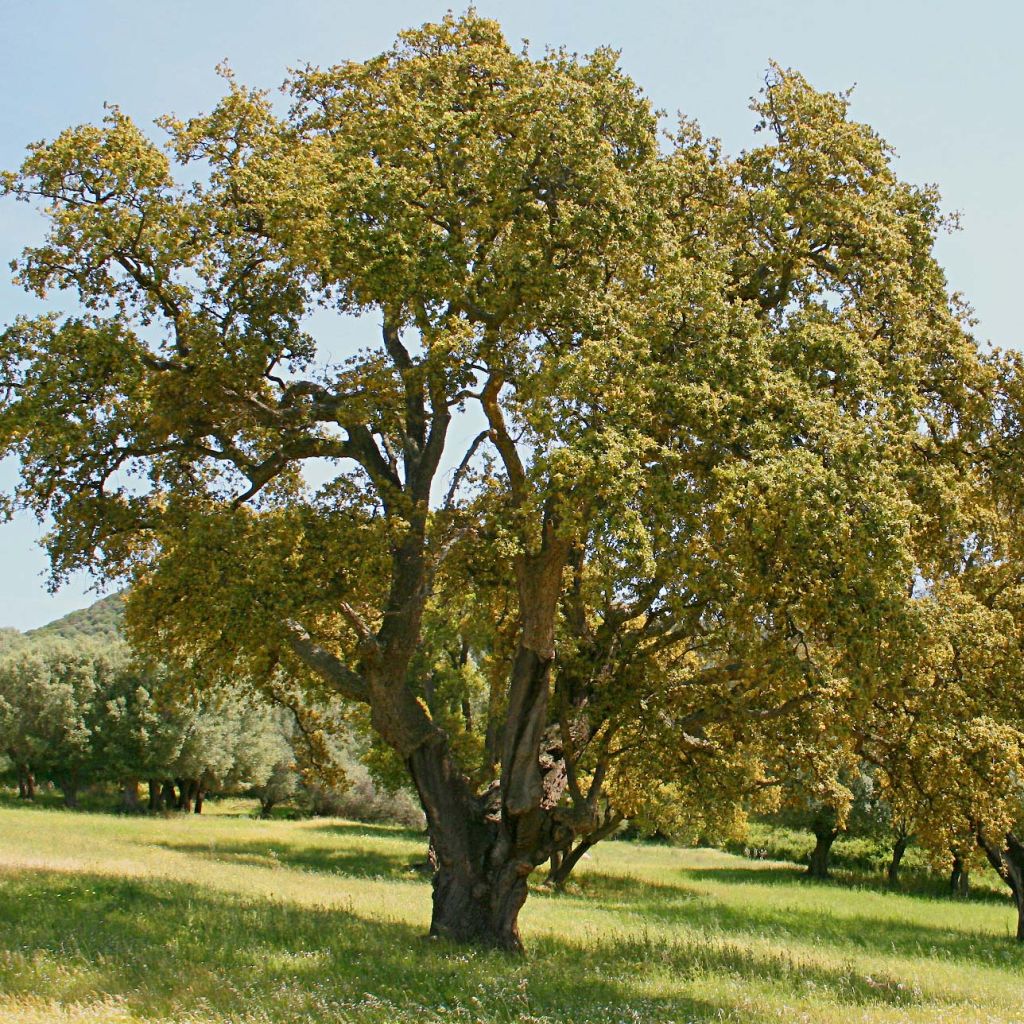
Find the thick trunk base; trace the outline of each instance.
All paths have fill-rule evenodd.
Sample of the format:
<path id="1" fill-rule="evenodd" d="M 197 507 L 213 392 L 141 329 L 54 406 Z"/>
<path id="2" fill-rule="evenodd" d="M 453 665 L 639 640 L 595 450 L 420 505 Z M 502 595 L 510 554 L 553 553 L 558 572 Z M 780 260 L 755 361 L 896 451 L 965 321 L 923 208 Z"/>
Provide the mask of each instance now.
<path id="1" fill-rule="evenodd" d="M 829 875 L 829 860 L 831 848 L 838 834 L 838 829 L 815 832 L 816 843 L 809 859 L 808 874 L 812 877 L 818 879 L 827 879 Z"/>
<path id="2" fill-rule="evenodd" d="M 417 786 L 428 822 L 433 879 L 433 902 L 430 936 L 460 943 L 479 945 L 520 953 L 523 947 L 518 928 L 518 915 L 527 895 L 527 879 L 536 863 L 516 857 L 495 805 L 496 792 L 477 796 L 453 767 L 442 744 L 426 744 L 413 753 L 407 764 Z"/>
<path id="3" fill-rule="evenodd" d="M 519 953 L 524 950 L 518 927 L 518 916 L 527 896 L 526 875 L 522 875 L 510 865 L 498 871 L 493 879 L 487 881 L 457 874 L 441 867 L 434 875 L 433 907 L 430 936 L 456 942 L 483 946 Z"/>

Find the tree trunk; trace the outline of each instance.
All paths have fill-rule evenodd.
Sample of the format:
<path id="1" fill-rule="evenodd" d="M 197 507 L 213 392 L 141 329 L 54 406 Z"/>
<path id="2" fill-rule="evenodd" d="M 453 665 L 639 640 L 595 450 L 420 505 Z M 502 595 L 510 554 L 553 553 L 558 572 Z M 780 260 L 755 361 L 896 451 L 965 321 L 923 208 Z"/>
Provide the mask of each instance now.
<path id="1" fill-rule="evenodd" d="M 569 542 L 557 534 L 557 515 L 550 501 L 543 514 L 539 551 L 529 530 L 529 550 L 516 559 L 520 635 L 508 682 L 502 725 L 487 729 L 496 755 L 490 764 L 501 765 L 500 779 L 479 795 L 459 767 L 445 737 L 409 683 L 409 667 L 420 641 L 420 628 L 431 572 L 426 559 L 425 526 L 432 476 L 440 459 L 447 419 L 435 408 L 437 427 L 422 455 L 413 458 L 415 445 L 408 445 L 407 490 L 413 500 L 403 541 L 392 551 L 392 578 L 380 628 L 375 632 L 348 605 L 341 609 L 357 637 L 358 672 L 317 643 L 299 623 L 288 623 L 289 642 L 295 654 L 345 696 L 368 705 L 373 729 L 405 762 L 425 812 L 435 864 L 431 935 L 521 952 L 518 915 L 527 895 L 527 877 L 557 849 L 567 847 L 574 836 L 558 808 L 565 776 L 560 740 L 545 745 L 549 734 L 547 712 L 557 607 Z M 502 380 L 492 374 L 482 402 L 514 484 L 516 504 L 526 502 L 526 480 L 497 402 Z M 385 343 L 406 360 L 395 330 L 385 323 Z"/>
<path id="2" fill-rule="evenodd" d="M 1004 853 L 1004 858 L 1007 863 L 1007 878 L 1012 878 L 1011 888 L 1016 906 L 1017 912 L 1017 922 L 1016 939 L 1020 942 L 1024 942 L 1024 847 L 1014 834 L 1010 833 L 1007 838 L 1007 846 Z"/>
<path id="3" fill-rule="evenodd" d="M 78 786 L 77 782 L 71 781 L 66 781 L 61 784 L 64 806 L 70 809 L 77 809 L 78 805 Z"/>
<path id="4" fill-rule="evenodd" d="M 260 797 L 260 819 L 270 819 L 272 815 L 272 810 L 276 803 L 276 802 L 273 798 L 265 797 Z"/>
<path id="5" fill-rule="evenodd" d="M 176 805 L 176 809 L 188 813 L 192 811 L 192 797 L 191 780 L 177 779 L 176 782 L 178 790 L 178 795 Z"/>
<path id="6" fill-rule="evenodd" d="M 520 600 L 521 635 L 511 669 L 501 742 L 501 774 L 498 784 L 479 796 L 455 765 L 445 738 L 437 729 L 423 735 L 406 753 L 406 764 L 415 783 L 427 820 L 435 866 L 431 935 L 521 952 L 523 948 L 517 918 L 527 896 L 527 877 L 557 849 L 565 849 L 572 842 L 573 831 L 560 820 L 557 808 L 565 786 L 564 760 L 557 729 L 548 729 L 548 700 L 554 651 L 554 622 L 568 543 L 555 538 L 548 522 L 540 552 L 523 557 L 517 565 Z"/>
<path id="7" fill-rule="evenodd" d="M 433 902 L 430 936 L 447 938 L 457 942 L 468 942 L 514 952 L 522 952 L 523 948 L 518 928 L 518 914 L 525 900 L 525 877 L 508 864 L 501 865 L 498 870 L 467 871 L 464 864 L 439 863 L 433 879 Z"/>
<path id="8" fill-rule="evenodd" d="M 172 782 L 168 780 L 162 783 L 161 790 L 163 809 L 170 810 L 176 807 L 177 799 L 174 786 Z"/>
<path id="9" fill-rule="evenodd" d="M 551 864 L 545 884 L 557 890 L 562 890 L 576 865 L 580 862 L 598 840 L 588 836 L 564 854 L 558 854 L 551 857 Z"/>
<path id="10" fill-rule="evenodd" d="M 969 869 L 961 855 L 954 851 L 950 879 L 950 889 L 952 897 L 965 899 L 969 898 Z"/>
<path id="11" fill-rule="evenodd" d="M 164 810 L 164 797 L 159 779 L 148 779 L 148 801 L 147 808 L 149 812 L 155 813 Z"/>
<path id="12" fill-rule="evenodd" d="M 979 842 L 990 863 L 1006 883 L 1010 887 L 1017 913 L 1016 940 L 1024 943 L 1024 843 L 1014 832 L 1008 832 L 1001 846 L 993 843 L 983 836 L 979 835 Z"/>
<path id="13" fill-rule="evenodd" d="M 139 781 L 135 778 L 130 778 L 124 782 L 122 789 L 122 810 L 127 813 L 137 813 L 140 809 L 140 800 Z"/>
<path id="14" fill-rule="evenodd" d="M 597 843 L 613 834 L 623 820 L 623 815 L 612 814 L 605 822 L 584 836 L 576 845 L 563 853 L 556 851 L 551 858 L 551 865 L 545 884 L 558 890 L 562 889 L 576 866 Z"/>
<path id="15" fill-rule="evenodd" d="M 475 795 L 466 779 L 455 769 L 443 738 L 438 737 L 414 750 L 408 761 L 408 768 L 415 782 L 427 819 L 434 870 L 430 936 L 515 950 L 522 949 L 517 927 L 518 905 L 510 898 L 513 888 L 495 855 L 500 827 L 493 807 L 488 808 L 488 800 Z"/>
<path id="16" fill-rule="evenodd" d="M 34 800 L 36 792 L 36 784 L 34 774 L 31 769 L 27 764 L 21 764 L 18 769 L 18 777 L 19 799 L 30 800 Z"/>
<path id="17" fill-rule="evenodd" d="M 811 877 L 822 879 L 829 878 L 829 857 L 832 846 L 839 833 L 839 829 L 815 829 L 816 843 L 809 860 L 808 873 Z"/>
<path id="18" fill-rule="evenodd" d="M 909 837 L 901 834 L 896 839 L 893 845 L 891 859 L 887 869 L 888 884 L 890 888 L 897 888 L 899 883 L 899 874 L 900 866 L 908 844 Z"/>
<path id="19" fill-rule="evenodd" d="M 194 809 L 194 813 L 198 815 L 202 813 L 203 801 L 205 795 L 200 780 L 194 780 L 193 785 Z"/>
<path id="20" fill-rule="evenodd" d="M 553 879 L 554 875 L 559 871 L 563 857 L 563 852 L 559 850 L 555 850 L 552 854 L 549 860 L 549 869 L 548 876 L 545 882 L 546 887 L 554 884 Z"/>

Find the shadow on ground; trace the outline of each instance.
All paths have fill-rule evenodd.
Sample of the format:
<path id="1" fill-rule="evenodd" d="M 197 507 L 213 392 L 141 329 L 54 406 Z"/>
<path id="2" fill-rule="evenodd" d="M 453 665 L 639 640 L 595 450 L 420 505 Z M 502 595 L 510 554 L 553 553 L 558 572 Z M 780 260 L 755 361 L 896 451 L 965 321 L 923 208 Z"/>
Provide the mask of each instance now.
<path id="1" fill-rule="evenodd" d="M 916 895 L 891 896 L 891 904 L 881 911 L 874 893 L 870 910 L 849 912 L 857 893 L 836 883 L 818 883 L 792 867 L 691 868 L 679 871 L 679 882 L 659 883 L 593 871 L 580 874 L 569 893 L 549 898 L 580 903 L 584 907 L 614 916 L 628 915 L 633 926 L 664 925 L 726 940 L 762 938 L 777 946 L 829 947 L 834 953 L 847 957 L 857 954 L 933 959 L 999 967 L 1024 964 L 1024 950 L 1004 936 L 968 929 L 956 917 L 962 905 L 952 900 Z M 389 850 L 384 843 L 366 846 L 283 843 L 263 840 L 209 844 L 164 842 L 164 848 L 225 863 L 287 868 L 338 876 L 404 881 L 426 878 L 423 839 L 419 834 L 361 825 L 331 825 L 324 828 L 349 838 L 415 839 L 416 847 Z M 907 908 L 915 903 L 943 910 L 934 923 L 907 919 Z M 758 887 L 747 897 L 739 890 L 734 898 L 722 899 L 707 891 L 702 882 L 733 888 Z M 842 896 L 842 910 L 829 907 L 829 892 Z M 817 905 L 807 905 L 807 893 L 821 895 Z M 1014 913 L 1005 899 L 1008 927 Z M 530 899 L 547 897 L 542 890 Z M 764 899 L 767 888 L 773 897 Z"/>
<path id="2" fill-rule="evenodd" d="M 1009 929 L 1015 918 L 1008 899 L 1001 901 L 1006 908 L 1007 936 L 960 927 L 956 915 L 963 905 L 953 900 L 920 895 L 888 894 L 892 908 L 881 912 L 874 892 L 870 912 L 850 913 L 847 908 L 858 893 L 835 883 L 820 883 L 791 868 L 739 868 L 700 868 L 679 870 L 680 881 L 674 884 L 656 883 L 631 877 L 590 872 L 579 875 L 572 891 L 552 898 L 578 901 L 587 906 L 634 914 L 643 920 L 687 927 L 708 934 L 737 937 L 759 936 L 779 945 L 800 943 L 806 946 L 827 946 L 840 955 L 865 954 L 937 959 L 1004 967 L 1011 963 L 1024 968 L 1024 948 L 1009 939 Z M 764 890 L 745 898 L 741 892 L 732 900 L 718 899 L 699 884 L 708 881 L 731 887 L 772 887 L 775 899 L 764 899 Z M 936 924 L 907 920 L 907 909 L 913 902 L 940 908 L 943 912 Z M 841 893 L 846 907 L 838 912 L 828 906 L 828 892 Z M 808 907 L 804 902 L 809 888 L 821 894 L 821 905 Z"/>
<path id="3" fill-rule="evenodd" d="M 241 842 L 191 843 L 168 841 L 156 844 L 170 850 L 226 863 L 238 863 L 266 867 L 285 867 L 293 869 L 363 878 L 406 878 L 415 876 L 419 864 L 425 860 L 426 850 L 418 858 L 406 852 L 388 851 L 380 849 L 326 846 L 314 844 L 300 845 L 294 842 L 285 843 L 257 840 Z"/>
<path id="4" fill-rule="evenodd" d="M 748 882 L 761 885 L 775 883 L 793 884 L 799 883 L 818 888 L 836 887 L 846 891 L 852 888 L 887 895 L 895 895 L 940 900 L 954 908 L 973 903 L 1005 904 L 1010 897 L 1005 887 L 998 889 L 989 888 L 987 878 L 981 885 L 972 885 L 969 898 L 965 900 L 951 896 L 948 881 L 922 872 L 904 872 L 902 883 L 892 889 L 879 873 L 847 869 L 835 869 L 828 879 L 812 878 L 804 867 L 794 864 L 780 864 L 776 866 L 754 867 L 733 866 L 717 868 L 699 868 L 687 869 L 687 875 L 732 883 Z"/>
<path id="5" fill-rule="evenodd" d="M 0 878 L 0 932 L 8 949 L 0 970 L 0 990 L 8 996 L 50 997 L 60 1002 L 86 1004 L 111 997 L 138 1016 L 178 1019 L 202 1009 L 202 1019 L 287 1021 L 406 1022 L 425 1020 L 504 1021 L 540 1018 L 579 1023 L 622 1020 L 622 1010 L 638 1002 L 622 972 L 608 972 L 608 960 L 581 965 L 573 952 L 547 943 L 543 953 L 527 960 L 426 941 L 415 929 L 393 923 L 364 920 L 345 910 L 309 910 L 261 900 L 242 900 L 165 881 L 113 879 L 104 876 L 32 872 Z M 717 1006 L 682 997 L 641 1001 L 645 1021 L 720 1019 Z M 571 956 L 574 985 L 564 984 Z"/>
<path id="6" fill-rule="evenodd" d="M 138 1017 L 184 1018 L 202 1008 L 203 1020 L 306 1021 L 400 1022 L 425 1020 L 507 1022 L 521 1020 L 566 1022 L 760 1020 L 750 1012 L 692 997 L 686 990 L 689 979 L 719 975 L 757 987 L 780 985 L 793 994 L 812 987 L 818 998 L 851 1005 L 911 1006 L 922 997 L 893 979 L 863 976 L 848 966 L 827 967 L 796 961 L 782 948 L 762 953 L 723 938 L 670 941 L 632 936 L 538 940 L 527 959 L 425 941 L 413 927 L 366 919 L 343 909 L 307 909 L 262 899 L 243 899 L 174 882 L 46 872 L 19 872 L 0 877 L 0 934 L 8 951 L 0 960 L 0 992 L 83 1004 L 112 996 Z M 641 912 L 658 892 L 646 886 L 636 905 Z"/>
<path id="7" fill-rule="evenodd" d="M 127 878 L 91 873 L 18 871 L 0 874 L 0 994 L 9 999 L 83 1006 L 111 998 L 135 1019 L 375 1024 L 420 1022 L 609 1024 L 613 1022 L 740 1021 L 752 1024 L 779 1020 L 779 1010 L 823 1003 L 836 1008 L 836 1019 L 859 1019 L 873 1007 L 891 1014 L 945 1007 L 956 1017 L 959 997 L 920 992 L 888 969 L 893 957 L 940 961 L 955 968 L 979 965 L 1013 971 L 1024 967 L 1024 950 L 1002 938 L 957 928 L 955 902 L 943 901 L 950 911 L 906 920 L 912 904 L 936 908 L 934 898 L 899 896 L 858 910 L 855 891 L 809 881 L 795 868 L 738 864 L 734 867 L 680 868 L 657 882 L 590 871 L 579 875 L 568 895 L 533 895 L 525 919 L 545 923 L 525 959 L 427 941 L 415 929 L 393 919 L 385 902 L 371 917 L 342 907 L 311 909 L 256 895 L 246 897 L 158 878 Z M 240 863 L 307 872 L 309 887 L 327 886 L 326 876 L 406 881 L 420 877 L 412 868 L 426 856 L 422 834 L 379 826 L 333 822 L 279 836 L 229 842 L 161 842 L 168 850 L 221 863 L 227 872 Z M 427 896 L 426 884 L 390 887 L 388 899 Z"/>
<path id="8" fill-rule="evenodd" d="M 342 821 L 334 821 L 315 826 L 316 831 L 347 837 L 387 839 L 391 840 L 398 839 L 416 842 L 426 848 L 427 838 L 425 831 L 398 827 L 391 825 Z"/>

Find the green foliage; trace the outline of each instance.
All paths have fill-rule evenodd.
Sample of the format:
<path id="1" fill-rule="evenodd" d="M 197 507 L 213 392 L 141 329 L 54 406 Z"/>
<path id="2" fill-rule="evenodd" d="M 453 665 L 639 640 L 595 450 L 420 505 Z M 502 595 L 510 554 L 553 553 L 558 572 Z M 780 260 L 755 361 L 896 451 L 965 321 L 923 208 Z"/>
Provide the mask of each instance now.
<path id="1" fill-rule="evenodd" d="M 97 644 L 79 640 L 75 642 L 46 636 L 14 645 L 0 661 L 0 745 L 21 777 L 31 773 L 53 778 L 73 802 L 78 790 L 99 768 L 98 753 L 92 742 L 96 725 L 95 713 L 124 660 L 123 652 L 112 652 Z"/>
<path id="2" fill-rule="evenodd" d="M 295 796 L 295 805 L 303 812 L 319 817 L 333 817 L 363 822 L 397 825 L 410 829 L 423 830 L 425 817 L 418 801 L 406 785 L 391 788 L 381 783 L 375 773 L 360 760 L 350 756 L 342 759 L 345 775 L 345 785 L 331 790 L 312 782 L 304 785 Z"/>
<path id="3" fill-rule="evenodd" d="M 73 802 L 80 788 L 92 784 L 121 784 L 129 780 L 198 780 L 203 790 L 229 791 L 266 782 L 275 764 L 292 753 L 280 714 L 248 690 L 221 685 L 200 693 L 192 692 L 164 668 L 141 669 L 120 636 L 120 595 L 19 638 L 0 653 L 0 747 L 19 779 L 53 780 Z"/>
<path id="4" fill-rule="evenodd" d="M 124 616 L 124 594 L 117 593 L 98 600 L 86 608 L 71 613 L 25 634 L 30 637 L 53 636 L 70 640 L 89 639 L 114 645 L 123 638 Z"/>
<path id="5" fill-rule="evenodd" d="M 896 781 L 898 765 L 871 751 L 890 806 L 935 847 L 980 830 L 1002 837 L 1015 822 L 1022 755 L 1019 685 L 994 706 L 984 698 L 994 673 L 1020 662 L 1015 475 L 1008 471 L 1024 390 L 1012 361 L 982 357 L 933 252 L 944 223 L 936 191 L 899 180 L 889 145 L 849 115 L 848 95 L 816 92 L 800 74 L 773 66 L 753 109 L 762 142 L 732 159 L 685 121 L 665 148 L 658 115 L 607 48 L 586 56 L 513 51 L 496 23 L 471 13 L 405 32 L 380 56 L 290 74 L 291 110 L 278 117 L 266 96 L 227 80 L 225 96 L 205 117 L 162 119 L 162 147 L 119 111 L 34 146 L 3 191 L 45 207 L 48 231 L 16 264 L 28 291 L 69 290 L 85 313 L 17 319 L 1 336 L 0 367 L 9 386 L 0 414 L 0 452 L 21 459 L 15 502 L 56 522 L 48 543 L 55 579 L 83 567 L 131 584 L 128 622 L 137 645 L 194 679 L 273 687 L 282 676 L 303 709 L 341 697 L 357 706 L 350 719 L 378 736 L 367 757 L 381 781 L 412 770 L 445 866 L 483 874 L 459 882 L 470 893 L 516 878 L 514 899 L 496 895 L 488 906 L 520 906 L 530 870 L 566 844 L 624 813 L 652 827 L 735 830 L 752 795 L 779 781 L 842 824 L 854 802 L 855 752 L 914 724 L 913 759 L 930 779 L 928 816 Z M 189 776 L 229 781 L 233 757 L 266 782 L 276 762 L 240 701 L 210 698 L 213 715 L 191 719 L 176 755 Z M 305 327 L 318 306 L 372 314 L 382 329 L 377 343 L 340 355 Z M 972 764 L 1001 764 L 999 784 L 978 786 Z M 487 422 L 475 439 L 451 427 L 468 415 Z M 974 629 L 984 641 L 969 652 L 961 640 Z M 513 920 L 500 941 L 518 946 Z M 443 456 L 459 468 L 442 482 Z"/>
<path id="6" fill-rule="evenodd" d="M 756 858 L 807 865 L 814 842 L 814 836 L 805 829 L 798 829 L 771 822 L 751 820 L 744 838 L 728 842 L 725 847 L 731 852 Z M 858 876 L 868 876 L 881 884 L 892 855 L 892 843 L 883 836 L 840 834 L 831 849 L 830 865 L 841 871 L 857 872 Z M 932 873 L 930 861 L 920 847 L 911 845 L 906 852 L 903 864 L 906 871 L 919 883 L 928 878 L 927 891 L 948 891 L 948 875 Z"/>

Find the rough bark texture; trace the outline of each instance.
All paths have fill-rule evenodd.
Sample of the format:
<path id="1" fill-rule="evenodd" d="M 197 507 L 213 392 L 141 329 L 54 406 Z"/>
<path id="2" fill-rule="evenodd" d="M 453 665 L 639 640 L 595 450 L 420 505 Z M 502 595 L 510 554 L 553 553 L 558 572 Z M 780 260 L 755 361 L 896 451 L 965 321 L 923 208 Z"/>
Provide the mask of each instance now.
<path id="1" fill-rule="evenodd" d="M 519 567 L 523 628 L 510 675 L 502 739 L 500 780 L 478 795 L 453 760 L 445 738 L 430 726 L 426 740 L 412 743 L 405 759 L 426 815 L 435 865 L 431 935 L 463 942 L 471 942 L 517 952 L 523 950 L 517 918 L 526 899 L 528 876 L 557 849 L 566 849 L 574 836 L 556 810 L 565 785 L 558 730 L 548 727 L 548 701 L 553 653 L 553 627 L 564 546 L 548 547 Z M 413 726 L 411 715 L 399 723 L 400 709 L 393 709 L 386 723 L 395 736 L 397 724 Z M 419 739 L 423 725 L 404 731 L 412 739 Z"/>
<path id="2" fill-rule="evenodd" d="M 400 514 L 405 524 L 401 541 L 392 549 L 390 589 L 376 630 L 352 607 L 343 603 L 340 609 L 356 637 L 356 665 L 350 667 L 314 639 L 300 622 L 285 623 L 290 650 L 341 694 L 368 706 L 374 731 L 403 759 L 415 784 L 426 816 L 435 868 L 431 935 L 518 951 L 523 948 L 516 921 L 527 894 L 527 877 L 557 849 L 568 848 L 574 833 L 557 809 L 566 782 L 559 732 L 547 719 L 556 614 L 569 541 L 558 536 L 556 510 L 547 506 L 543 512 L 539 542 L 516 560 L 519 636 L 504 695 L 504 714 L 488 726 L 489 766 L 500 767 L 500 777 L 479 793 L 409 680 L 409 666 L 419 644 L 422 617 L 434 570 L 427 556 L 426 530 L 431 486 L 439 465 L 450 416 L 446 399 L 405 350 L 396 325 L 386 313 L 383 331 L 385 346 L 406 388 L 404 475 L 399 475 L 383 458 L 365 425 L 349 427 L 349 449 L 380 490 L 388 514 Z M 514 504 L 526 503 L 526 475 L 499 407 L 501 376 L 491 375 L 482 399 L 494 442 L 507 468 Z"/>
<path id="3" fill-rule="evenodd" d="M 829 828 L 820 828 L 815 830 L 816 843 L 809 860 L 808 873 L 815 878 L 824 879 L 829 877 L 829 857 L 832 846 L 839 833 L 839 829 Z"/>
<path id="4" fill-rule="evenodd" d="M 498 825 L 486 815 L 484 803 L 474 794 L 464 778 L 456 770 L 441 737 L 412 751 L 407 763 L 427 818 L 434 872 L 433 883 L 433 906 L 430 936 L 500 946 L 501 929 L 495 919 L 496 909 L 493 905 L 489 856 L 494 844 Z"/>
<path id="5" fill-rule="evenodd" d="M 564 789 L 564 770 L 557 730 L 549 728 L 548 707 L 554 651 L 554 626 L 562 572 L 568 548 L 548 524 L 539 552 L 521 557 L 516 567 L 520 604 L 520 636 L 509 677 L 506 709 L 501 734 L 501 771 L 498 783 L 478 795 L 453 759 L 447 741 L 406 688 L 391 681 L 403 677 L 417 639 L 419 620 L 407 609 L 404 634 L 399 627 L 404 617 L 397 614 L 377 638 L 377 670 L 368 673 L 372 717 L 379 732 L 404 755 L 426 814 L 435 864 L 431 935 L 519 952 L 523 949 L 517 919 L 526 898 L 528 876 L 557 849 L 567 847 L 574 836 L 555 811 Z M 395 576 L 406 575 L 406 587 L 418 567 L 398 554 Z"/>
<path id="6" fill-rule="evenodd" d="M 524 834 L 523 817 L 513 818 L 505 812 L 500 786 L 494 785 L 478 796 L 454 764 L 442 737 L 415 750 L 407 762 L 427 817 L 434 873 L 431 936 L 519 952 L 522 948 L 517 917 L 526 898 L 528 875 L 551 854 L 552 816 L 546 808 L 538 807 L 536 819 L 526 819 L 539 831 Z"/>

